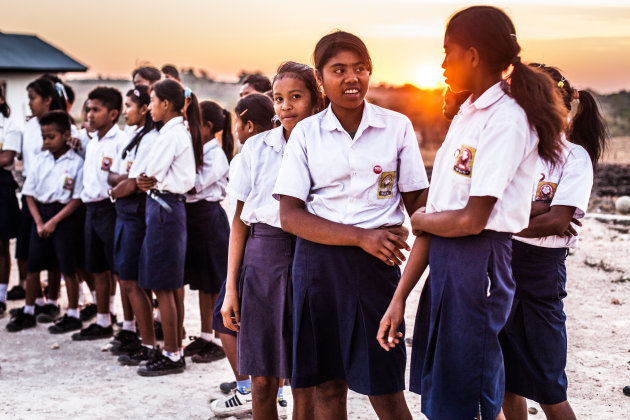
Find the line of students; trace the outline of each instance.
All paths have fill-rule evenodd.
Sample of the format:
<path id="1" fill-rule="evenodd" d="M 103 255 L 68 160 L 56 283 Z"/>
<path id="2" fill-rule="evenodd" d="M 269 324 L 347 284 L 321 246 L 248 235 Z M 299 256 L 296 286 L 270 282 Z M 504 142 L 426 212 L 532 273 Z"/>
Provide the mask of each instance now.
<path id="1" fill-rule="evenodd" d="M 228 248 L 226 216 L 217 203 L 225 197 L 226 161 L 212 138 L 219 126 L 230 131 L 225 110 L 221 119 L 200 116 L 196 96 L 173 80 L 154 83 L 149 107 L 153 121 L 162 125 L 146 157 L 141 159 L 142 138 L 152 131 L 143 119 L 133 120 L 138 126 L 134 141 L 114 142 L 119 149 L 105 150 L 108 138 L 115 139 L 116 103 L 98 95 L 92 97 L 87 115 L 100 140 L 88 142 L 81 196 L 86 205 L 86 268 L 95 275 L 99 316 L 95 324 L 77 335 L 111 335 L 107 270 L 119 272 L 140 327 L 139 360 L 148 360 L 137 372 L 149 376 L 183 371 L 183 281 L 200 290 L 203 341 L 209 342 L 209 308 L 216 299 L 212 327 L 219 333 L 238 382 L 230 395 L 210 405 L 218 415 L 237 414 L 252 405 L 255 418 L 277 418 L 277 388 L 290 377 L 294 400 L 293 418 L 346 418 L 347 389 L 367 395 L 379 418 L 412 418 L 403 396 L 406 350 L 403 342 L 405 301 L 428 264 L 432 268 L 418 307 L 413 338 L 410 389 L 422 395 L 422 411 L 430 418 L 504 418 L 523 418 L 524 396 L 539 401 L 549 418 L 574 418 L 566 397 L 566 338 L 563 309 L 565 249 L 575 246 L 578 221 L 584 214 L 592 182 L 592 168 L 605 145 L 606 131 L 592 97 L 579 91 L 580 109 L 566 131 L 567 110 L 575 93 L 566 79 L 546 66 L 527 66 L 521 62 L 515 28 L 507 15 L 495 7 L 467 7 L 451 17 L 446 27 L 444 68 L 447 83 L 454 92 L 469 92 L 436 156 L 430 188 L 411 122 L 405 116 L 365 102 L 372 66 L 366 45 L 353 34 L 338 31 L 321 38 L 314 50 L 315 69 L 291 61 L 280 66 L 270 89 L 280 126 L 272 130 L 268 98 L 255 94 L 243 97 L 236 108 L 236 130 L 245 146 L 229 170 L 228 194 L 236 202 Z M 156 344 L 151 334 L 150 300 L 141 288 L 154 291 L 159 302 L 166 345 L 162 353 L 146 350 Z M 533 327 L 549 336 L 549 349 L 541 360 L 526 332 Z M 400 273 L 408 232 L 403 226 L 406 209 L 416 238 L 404 273 Z M 136 89 L 127 95 L 145 115 L 148 90 Z M 124 147 L 127 154 L 135 148 L 131 163 L 116 162 Z M 106 184 L 111 167 L 118 168 L 111 191 Z M 119 222 L 107 195 L 116 201 Z M 207 116 L 219 108 L 207 102 Z M 202 274 L 187 275 L 193 268 L 206 271 Z M 199 284 L 198 277 L 211 278 L 210 283 Z M 125 260 L 139 252 L 139 261 Z M 322 111 L 322 91 L 328 106 Z"/>

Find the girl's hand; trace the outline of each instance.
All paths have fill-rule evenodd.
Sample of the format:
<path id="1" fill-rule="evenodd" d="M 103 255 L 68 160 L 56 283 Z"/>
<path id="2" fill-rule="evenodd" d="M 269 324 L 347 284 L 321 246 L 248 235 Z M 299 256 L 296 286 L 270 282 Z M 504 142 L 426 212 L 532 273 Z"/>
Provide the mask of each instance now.
<path id="1" fill-rule="evenodd" d="M 67 145 L 71 147 L 73 150 L 78 151 L 82 151 L 83 149 L 81 143 L 81 142 L 78 138 L 72 137 L 67 141 Z"/>
<path id="2" fill-rule="evenodd" d="M 235 293 L 226 291 L 226 292 L 223 304 L 221 308 L 221 313 L 223 318 L 223 322 L 226 328 L 237 332 L 240 331 L 240 310 L 239 305 L 238 298 Z"/>
<path id="3" fill-rule="evenodd" d="M 46 238 L 47 238 L 53 235 L 53 234 L 56 229 L 56 223 L 51 219 L 42 226 L 41 232 L 42 232 L 40 236 Z"/>
<path id="4" fill-rule="evenodd" d="M 414 212 L 410 219 L 412 228 L 412 231 L 413 235 L 417 236 L 421 236 L 424 232 L 424 230 L 420 228 L 422 219 L 424 216 L 426 208 L 422 207 Z"/>
<path id="5" fill-rule="evenodd" d="M 410 232 L 409 231 L 405 226 L 401 225 L 398 225 L 394 226 L 383 226 L 378 229 L 380 229 L 388 231 L 396 235 L 402 239 L 404 241 L 406 241 L 408 237 Z"/>
<path id="6" fill-rule="evenodd" d="M 571 224 L 572 223 L 581 228 L 582 224 L 578 219 L 572 218 L 570 223 L 567 229 L 564 233 L 563 236 L 568 237 L 578 236 L 578 232 L 577 231 Z"/>
<path id="7" fill-rule="evenodd" d="M 40 223 L 36 223 L 36 227 L 38 236 L 42 238 L 44 238 L 45 237 L 43 233 L 44 231 L 44 226 L 45 226 L 43 222 L 38 222 Z"/>
<path id="8" fill-rule="evenodd" d="M 403 336 L 403 334 L 397 330 L 399 326 L 404 320 L 405 302 L 394 297 L 389 306 L 380 323 L 376 338 L 382 348 L 388 351 L 399 343 Z"/>
<path id="9" fill-rule="evenodd" d="M 149 190 L 154 187 L 157 183 L 157 182 L 156 178 L 152 177 L 147 177 L 145 173 L 141 173 L 136 179 L 136 183 L 139 189 L 145 192 Z"/>
<path id="10" fill-rule="evenodd" d="M 404 249 L 408 251 L 411 249 L 402 238 L 386 230 L 378 229 L 365 229 L 359 242 L 359 246 L 365 251 L 381 260 L 390 266 L 397 265 L 401 265 L 405 258 L 400 250 Z"/>

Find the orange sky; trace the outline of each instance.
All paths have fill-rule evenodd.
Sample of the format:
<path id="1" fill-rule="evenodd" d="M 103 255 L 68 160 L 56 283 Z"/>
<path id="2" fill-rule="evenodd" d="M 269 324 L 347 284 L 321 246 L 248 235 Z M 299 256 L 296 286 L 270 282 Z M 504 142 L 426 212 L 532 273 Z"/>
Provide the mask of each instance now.
<path id="1" fill-rule="evenodd" d="M 254 0 L 227 1 L 207 0 L 182 0 L 178 2 L 161 0 L 111 0 L 95 2 L 79 1 L 15 0 L 4 6 L 0 19 L 0 31 L 7 33 L 29 33 L 38 35 L 88 66 L 91 75 L 126 77 L 138 63 L 148 62 L 158 66 L 166 63 L 206 70 L 212 77 L 232 81 L 241 69 L 258 70 L 271 76 L 278 64 L 287 59 L 311 64 L 312 49 L 320 37 L 336 28 L 351 31 L 362 37 L 370 50 L 374 64 L 373 82 L 383 81 L 394 84 L 412 83 L 426 88 L 441 81 L 442 41 L 445 22 L 454 11 L 474 3 L 448 0 L 436 1 L 408 0 L 314 0 L 305 5 L 302 1 Z M 581 88 L 590 87 L 603 93 L 630 88 L 630 0 L 529 0 L 521 1 L 485 2 L 504 8 L 515 22 L 524 60 L 536 61 L 560 67 L 573 84 Z"/>

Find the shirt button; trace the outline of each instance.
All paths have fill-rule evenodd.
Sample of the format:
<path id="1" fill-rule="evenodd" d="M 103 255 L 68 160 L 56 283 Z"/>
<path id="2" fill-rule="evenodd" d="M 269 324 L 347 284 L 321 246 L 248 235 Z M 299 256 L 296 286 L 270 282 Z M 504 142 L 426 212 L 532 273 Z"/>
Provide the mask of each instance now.
<path id="1" fill-rule="evenodd" d="M 352 174 L 352 176 L 356 176 L 358 174 L 357 171 L 353 171 Z"/>

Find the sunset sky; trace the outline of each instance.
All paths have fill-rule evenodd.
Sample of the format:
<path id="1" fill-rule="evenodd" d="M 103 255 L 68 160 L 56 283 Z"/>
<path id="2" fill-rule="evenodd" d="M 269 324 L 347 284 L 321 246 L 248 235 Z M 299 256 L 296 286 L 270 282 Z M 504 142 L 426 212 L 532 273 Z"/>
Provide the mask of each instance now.
<path id="1" fill-rule="evenodd" d="M 410 83 L 423 87 L 431 87 L 441 82 L 442 45 L 445 22 L 452 13 L 465 6 L 479 3 L 445 0 L 439 1 L 413 0 L 315 0 L 311 1 L 247 0 L 236 1 L 196 0 L 165 1 L 161 0 L 54 1 L 46 0 L 11 0 L 4 3 L 0 17 L 0 32 L 36 34 L 89 67 L 89 75 L 128 77 L 131 70 L 142 62 L 158 66 L 167 63 L 204 70 L 219 80 L 232 81 L 241 69 L 262 71 L 270 76 L 281 61 L 292 60 L 310 64 L 313 47 L 320 37 L 337 28 L 353 32 L 362 38 L 370 50 L 374 64 L 373 81 L 395 84 Z M 604 93 L 630 88 L 630 0 L 524 0 L 485 3 L 503 7 L 514 21 L 524 61 L 536 61 L 560 67 L 571 82 L 581 88 L 589 87 Z"/>

